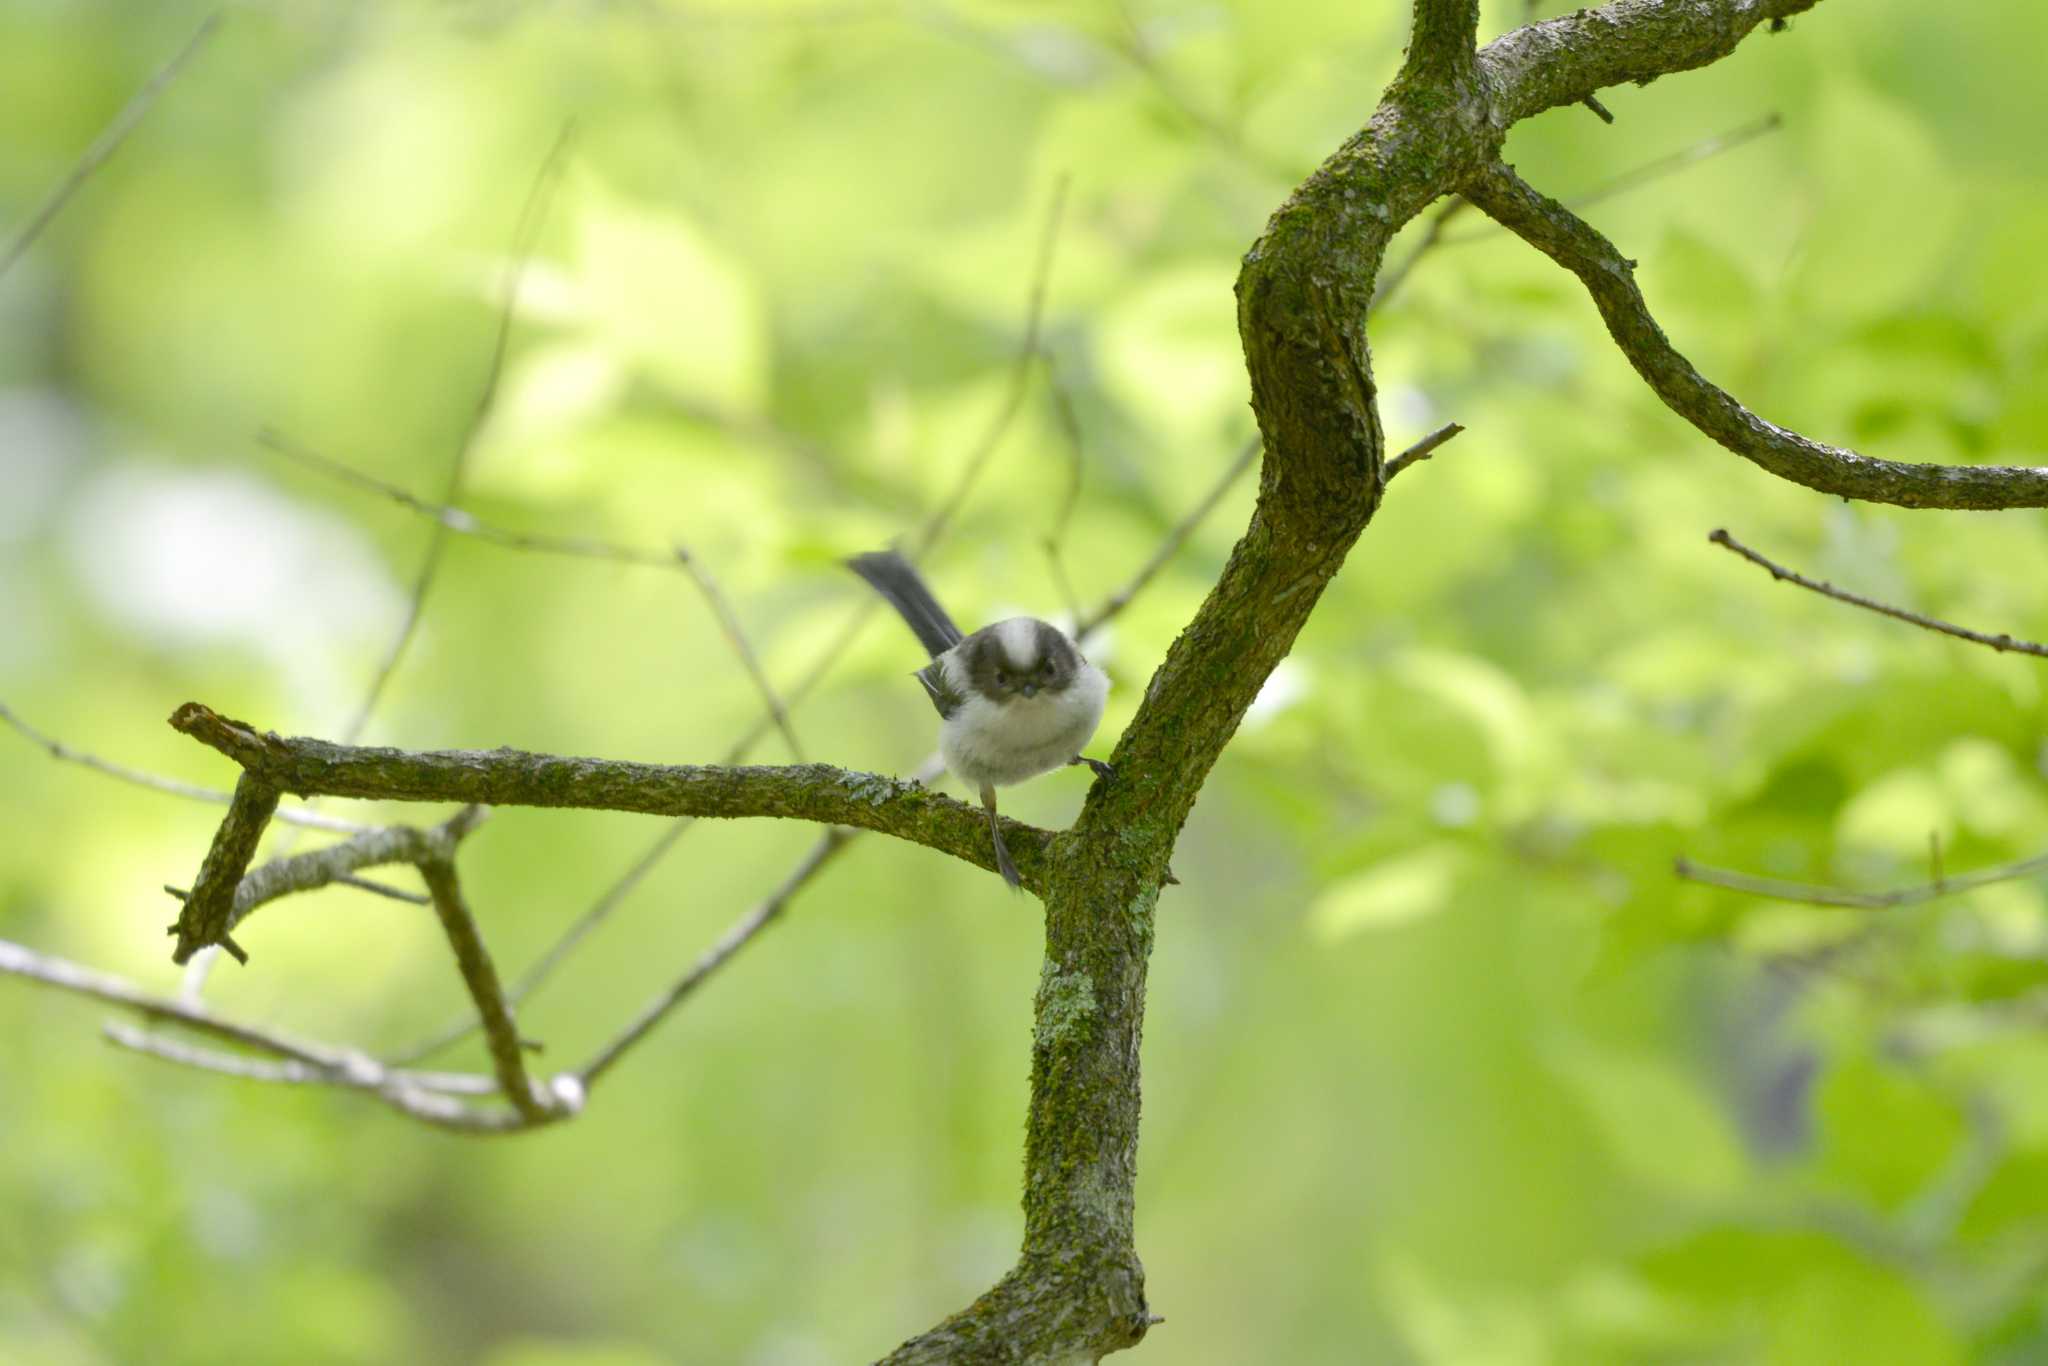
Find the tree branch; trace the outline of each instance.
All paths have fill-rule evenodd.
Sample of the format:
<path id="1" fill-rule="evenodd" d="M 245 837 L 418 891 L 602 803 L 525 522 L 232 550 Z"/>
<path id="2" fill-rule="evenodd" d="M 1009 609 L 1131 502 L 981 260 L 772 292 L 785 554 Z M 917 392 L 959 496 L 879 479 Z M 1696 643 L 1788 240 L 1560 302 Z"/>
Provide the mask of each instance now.
<path id="1" fill-rule="evenodd" d="M 14 237 L 0 254 L 0 275 L 6 275 L 82 186 L 115 153 L 161 95 L 205 45 L 221 23 L 221 12 L 215 11 L 206 16 L 179 50 L 135 93 Z"/>
<path id="2" fill-rule="evenodd" d="M 76 749 L 30 726 L 5 704 L 0 702 L 0 720 L 59 761 L 72 763 L 126 783 L 167 794 L 227 806 L 231 800 L 230 792 L 196 785 L 140 770 Z M 333 832 L 356 834 L 372 832 L 376 827 L 332 817 L 316 811 L 281 806 L 272 818 L 288 824 Z"/>
<path id="3" fill-rule="evenodd" d="M 1681 856 L 1674 863 L 1674 874 L 1682 880 L 1716 886 L 1764 898 L 1821 906 L 1875 910 L 1918 904 L 1995 883 L 2016 880 L 2048 872 L 2048 853 L 1955 875 L 1938 875 L 1928 882 L 1886 892 L 1861 892 L 1822 885 L 1796 883 L 1699 865 Z"/>
<path id="4" fill-rule="evenodd" d="M 484 378 L 469 420 L 450 463 L 440 504 L 452 507 L 461 493 L 470 455 L 493 407 L 508 352 L 521 282 L 543 220 L 549 192 L 565 159 L 574 134 L 574 122 L 564 123 L 533 181 L 514 232 L 513 247 Z M 416 573 L 405 615 L 353 718 L 343 732 L 350 743 L 358 739 L 412 640 L 445 551 L 450 528 L 445 522 L 436 522 Z"/>
<path id="5" fill-rule="evenodd" d="M 1724 529 L 1715 529 L 1708 539 L 1767 571 L 1777 580 L 1790 583 L 1832 599 L 1937 632 L 2003 652 L 2007 651 L 2048 658 L 2048 645 L 2017 639 L 2006 632 L 1995 635 L 1985 634 L 1841 589 L 1827 582 L 1812 579 L 1776 563 L 1738 541 Z"/>
<path id="6" fill-rule="evenodd" d="M 182 964 L 199 948 L 218 943 L 244 965 L 248 956 L 229 935 L 237 892 L 270 817 L 279 803 L 280 789 L 245 769 L 237 784 L 226 815 L 216 833 L 195 882 L 171 931 L 179 937 L 172 961 Z"/>
<path id="7" fill-rule="evenodd" d="M 679 980 L 657 997 L 576 1074 L 586 1088 L 590 1088 L 691 993 L 780 915 L 783 909 L 856 833 L 840 827 L 829 828 L 779 887 L 726 931 Z"/>
<path id="8" fill-rule="evenodd" d="M 1411 36 L 1403 72 L 1442 82 L 1470 73 L 1476 64 L 1475 46 L 1479 13 L 1478 0 L 1414 0 Z"/>
<path id="9" fill-rule="evenodd" d="M 1447 423 L 1419 440 L 1386 463 L 1382 482 L 1390 483 L 1395 476 L 1405 470 L 1432 458 L 1437 450 L 1466 430 L 1460 423 Z"/>
<path id="10" fill-rule="evenodd" d="M 1493 93 L 1493 118 L 1501 129 L 1551 108 L 1580 103 L 1604 88 L 1628 82 L 1646 84 L 1660 76 L 1707 65 L 1728 55 L 1756 26 L 1810 10 L 1819 0 L 1615 0 L 1609 4 L 1517 28 L 1480 50 L 1477 62 Z"/>
<path id="11" fill-rule="evenodd" d="M 711 611 L 722 633 L 762 700 L 766 713 L 782 737 L 793 759 L 803 763 L 805 755 L 788 713 L 787 706 L 766 675 L 739 619 L 715 578 L 697 556 L 685 546 L 677 544 L 674 553 Z"/>
<path id="12" fill-rule="evenodd" d="M 523 1046 L 490 957 L 462 895 L 452 856 L 453 842 L 444 840 L 432 855 L 419 863 L 421 872 L 483 1026 L 498 1083 L 511 1107 L 525 1120 L 535 1123 L 547 1118 L 551 1105 L 536 1093 L 526 1073 Z"/>
<path id="13" fill-rule="evenodd" d="M 1173 526 L 1151 556 L 1123 584 L 1075 622 L 1076 643 L 1083 644 L 1118 615 L 1143 591 L 1184 545 L 1192 533 L 1256 459 L 1261 445 L 1256 437 L 1242 447 L 1194 507 Z M 540 986 L 615 909 L 689 828 L 693 818 L 683 817 L 666 828 L 650 847 L 514 981 L 507 999 L 516 1006 Z M 414 1063 L 467 1036 L 479 1026 L 475 1013 L 465 1013 L 424 1040 L 392 1056 L 395 1064 Z M 814 847 L 776 895 L 787 901 L 829 863 Z M 925 783 L 943 771 L 934 755 L 917 771 L 916 782 Z M 730 751 L 727 762 L 737 762 L 744 752 L 744 743 Z M 850 840 L 861 832 L 836 829 L 836 834 Z M 711 966 L 718 967 L 732 955 L 729 951 Z M 759 913 L 758 909 L 740 922 L 743 926 Z M 693 980 L 683 993 L 693 991 L 698 982 Z M 765 918 L 750 934 L 766 926 Z"/>
<path id="14" fill-rule="evenodd" d="M 243 767 L 244 781 L 254 792 L 289 792 L 359 798 L 611 810 L 670 816 L 777 817 L 853 826 L 895 836 L 994 870 L 994 858 L 983 812 L 904 780 L 817 764 L 776 767 L 669 766 L 537 754 L 514 750 L 409 752 L 390 748 L 347 746 L 309 738 L 287 738 L 230 720 L 197 703 L 186 703 L 171 718 L 172 727 L 216 749 Z M 1007 820 L 1004 833 L 1028 888 L 1043 888 L 1042 865 L 1051 832 Z"/>
<path id="15" fill-rule="evenodd" d="M 1503 164 L 1494 162 L 1475 172 L 1464 192 L 1484 211 L 1577 276 L 1589 291 L 1615 343 L 1666 405 L 1719 444 L 1781 478 L 1833 495 L 1913 508 L 1990 509 L 2048 506 L 2048 468 L 1923 465 L 1880 460 L 1814 441 L 1760 418 L 1699 374 L 1669 342 L 1648 309 L 1633 279 L 1633 265 L 1603 236 L 1557 201 L 1544 197 Z"/>

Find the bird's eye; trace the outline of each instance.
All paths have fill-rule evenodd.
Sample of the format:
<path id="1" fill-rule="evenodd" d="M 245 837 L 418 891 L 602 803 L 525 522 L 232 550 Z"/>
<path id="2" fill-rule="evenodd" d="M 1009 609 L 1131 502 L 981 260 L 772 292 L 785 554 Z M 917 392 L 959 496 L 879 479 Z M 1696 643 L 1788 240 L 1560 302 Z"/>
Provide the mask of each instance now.
<path id="1" fill-rule="evenodd" d="M 1039 672 L 1042 677 L 1051 678 L 1055 672 L 1053 663 L 1048 660 L 1043 663 L 1040 667 Z"/>
<path id="2" fill-rule="evenodd" d="M 1010 682 L 1009 674 L 1004 670 L 998 669 L 994 675 L 996 684 L 1000 687 L 1008 687 Z"/>

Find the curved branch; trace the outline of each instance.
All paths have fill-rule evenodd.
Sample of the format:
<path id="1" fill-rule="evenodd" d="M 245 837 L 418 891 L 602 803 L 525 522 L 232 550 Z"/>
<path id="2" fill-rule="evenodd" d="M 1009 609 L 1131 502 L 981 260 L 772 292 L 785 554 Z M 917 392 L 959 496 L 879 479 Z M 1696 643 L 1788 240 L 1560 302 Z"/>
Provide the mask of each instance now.
<path id="1" fill-rule="evenodd" d="M 186 703 L 171 717 L 171 726 L 232 758 L 259 788 L 353 798 L 612 810 L 666 816 L 777 817 L 851 826 L 896 836 L 994 871 L 994 860 L 984 812 L 909 781 L 818 764 L 783 766 L 669 766 L 539 754 L 504 748 L 488 751 L 417 751 L 342 745 L 310 738 L 286 738 L 219 715 L 199 703 Z M 1006 820 L 1005 836 L 1028 888 L 1041 892 L 1046 848 L 1052 832 Z"/>
<path id="2" fill-rule="evenodd" d="M 1914 464 L 1876 459 L 1809 439 L 1759 417 L 1705 378 L 1673 347 L 1649 311 L 1633 277 L 1633 265 L 1605 237 L 1558 202 L 1539 193 L 1505 164 L 1494 162 L 1477 172 L 1463 189 L 1478 207 L 1582 280 L 1619 348 L 1666 405 L 1719 444 L 1781 478 L 1833 495 L 1912 508 L 1988 510 L 2048 506 L 2048 468 Z"/>
<path id="3" fill-rule="evenodd" d="M 1501 129 L 1550 108 L 1579 104 L 1605 87 L 1631 82 L 1644 85 L 1662 75 L 1705 66 L 1729 54 L 1756 26 L 1810 10 L 1819 0 L 1616 0 L 1609 4 L 1515 29 L 1479 51 L 1480 70 L 1493 91 L 1494 118 Z"/>

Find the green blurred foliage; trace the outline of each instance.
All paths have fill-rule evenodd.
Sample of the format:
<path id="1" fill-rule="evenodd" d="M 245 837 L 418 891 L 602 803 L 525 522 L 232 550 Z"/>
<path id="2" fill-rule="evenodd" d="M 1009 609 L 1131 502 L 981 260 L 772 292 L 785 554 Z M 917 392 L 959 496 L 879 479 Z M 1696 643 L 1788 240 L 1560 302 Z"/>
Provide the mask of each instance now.
<path id="1" fill-rule="evenodd" d="M 1467 215 L 1373 327 L 1385 418 L 1397 444 L 1453 418 L 1469 433 L 1402 481 L 1210 783 L 1177 856 L 1152 970 L 1139 1231 L 1160 1327 L 1142 1352 L 1166 1362 L 2035 1362 L 2048 1353 L 2048 1048 L 2037 1035 L 2048 950 L 2039 879 L 1877 915 L 1775 904 L 1673 881 L 1674 854 L 1776 877 L 1881 887 L 1990 863 L 2048 847 L 2044 671 L 1779 588 L 1704 541 L 1718 525 L 1814 573 L 1982 627 L 2048 637 L 2048 520 L 1831 505 L 1714 450 L 1643 391 L 1569 278 Z M 1019 415 L 932 563 L 962 620 L 1065 605 L 1042 551 L 1071 474 L 1054 384 L 1081 429 L 1081 486 L 1064 560 L 1085 602 L 1138 566 L 1251 430 L 1229 294 L 1238 258 L 1290 185 L 1360 122 L 1400 56 L 1403 5 L 951 0 L 927 5 L 340 3 L 235 6 L 212 44 L 0 289 L 0 698 L 77 746 L 205 784 L 230 775 L 160 723 L 187 697 L 294 732 L 338 732 L 397 622 L 427 531 L 413 514 L 260 449 L 264 426 L 431 497 L 471 420 L 518 208 L 564 119 L 576 138 L 528 273 L 503 388 L 473 452 L 465 506 L 518 528 L 693 548 L 721 577 L 778 680 L 803 670 L 860 593 L 833 559 L 905 532 L 941 500 L 1004 398 L 1047 206 L 1069 184 L 1038 366 Z M 512 1141 L 468 1141 L 418 1129 L 355 1097 L 189 1075 L 100 1045 L 91 1003 L 0 982 L 0 1357 L 37 1366 L 108 1362 L 814 1363 L 868 1358 L 975 1294 L 1012 1255 L 1037 926 L 994 880 L 913 848 L 864 839 L 755 946 L 603 1085 L 577 1123 Z M 1588 210 L 1633 257 L 1668 330 L 1705 369 L 1773 418 L 1902 459 L 2048 460 L 2048 172 L 2038 142 L 2044 10 L 1870 0 L 1822 7 L 1711 69 L 1608 94 L 1616 125 L 1564 109 L 1515 130 L 1509 155 L 1536 184 L 1565 195 L 1777 110 L 1783 129 Z M 719 755 L 758 705 L 705 610 L 678 575 L 522 556 L 458 538 L 370 738 L 699 761 Z M 121 786 L 0 736 L 0 934 L 171 990 L 160 885 L 190 878 L 218 811 Z M 318 1035 L 396 1048 L 460 1003 L 446 948 L 416 909 L 337 889 L 268 910 L 209 990 L 220 1010 Z M 202 13 L 192 4 L 0 3 L 0 223 L 19 223 Z M 522 1019 L 556 1066 L 578 1059 L 780 877 L 812 832 L 767 823 L 696 830 Z M 501 964 L 528 963 L 654 833 L 635 818 L 503 811 L 466 848 L 468 884 Z M 811 756 L 902 773 L 932 739 L 908 639 L 885 623 L 868 630 L 797 719 Z M 1244 525 L 1242 485 L 1111 632 L 1109 742 Z M 1019 790 L 1016 815 L 1063 824 L 1084 786 L 1073 774 Z"/>

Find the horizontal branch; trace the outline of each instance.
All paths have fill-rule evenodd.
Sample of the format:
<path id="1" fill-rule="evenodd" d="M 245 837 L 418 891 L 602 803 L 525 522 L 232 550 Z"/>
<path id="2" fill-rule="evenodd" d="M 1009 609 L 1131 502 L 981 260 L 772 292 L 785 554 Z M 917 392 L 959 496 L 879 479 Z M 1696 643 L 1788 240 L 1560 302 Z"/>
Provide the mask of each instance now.
<path id="1" fill-rule="evenodd" d="M 1700 865 L 1682 857 L 1675 861 L 1674 874 L 1681 879 L 1765 898 L 1819 906 L 1875 910 L 1918 904 L 1980 887 L 2048 873 L 2048 853 L 2013 862 L 1973 870 L 1959 874 L 1938 876 L 1927 882 L 1885 892 L 1862 892 L 1824 885 L 1789 882 Z"/>
<path id="2" fill-rule="evenodd" d="M 260 789 L 353 798 L 610 810 L 669 816 L 790 818 L 867 829 L 917 843 L 994 871 L 984 812 L 909 781 L 818 764 L 783 766 L 671 766 L 538 754 L 516 750 L 411 752 L 388 748 L 347 746 L 309 738 L 284 738 L 226 718 L 197 703 L 186 703 L 170 719 L 174 728 L 231 757 Z M 1005 836 L 1027 887 L 1038 890 L 1049 832 L 1006 819 Z"/>
<path id="3" fill-rule="evenodd" d="M 475 1134 L 511 1134 L 571 1117 L 581 1108 L 583 1096 L 573 1077 L 556 1077 L 548 1090 L 552 1105 L 527 1114 L 498 1107 L 480 1107 L 460 1099 L 454 1088 L 439 1088 L 420 1084 L 433 1075 L 387 1069 L 366 1058 L 364 1067 L 348 1070 L 331 1070 L 296 1061 L 268 1062 L 195 1046 L 109 1021 L 102 1033 L 110 1043 L 169 1063 L 244 1080 L 287 1085 L 317 1084 L 371 1094 L 399 1113 L 434 1127 Z M 438 1073 L 491 1088 L 490 1079 Z M 463 1092 L 479 1089 L 465 1084 Z"/>
<path id="4" fill-rule="evenodd" d="M 1508 166 L 1495 162 L 1473 175 L 1464 191 L 1481 209 L 1578 277 L 1591 295 L 1617 346 L 1664 403 L 1714 441 L 1779 477 L 1833 495 L 1912 508 L 1988 510 L 2048 506 L 2048 468 L 1911 464 L 1877 459 L 1809 439 L 1759 417 L 1705 378 L 1672 346 L 1650 312 L 1633 278 L 1633 264 L 1597 231 L 1563 205 L 1533 189 Z"/>
<path id="5" fill-rule="evenodd" d="M 2022 640 L 2005 633 L 1994 635 L 1979 632 L 1844 590 L 1824 581 L 1812 579 L 1778 564 L 1738 541 L 1724 529 L 1715 529 L 1708 539 L 1769 572 L 1774 579 L 1790 583 L 1834 600 L 1933 631 L 2001 651 L 2048 657 L 2048 645 Z"/>
<path id="6" fill-rule="evenodd" d="M 427 831 L 405 826 L 382 827 L 315 851 L 278 858 L 248 871 L 236 887 L 226 929 L 233 931 L 258 907 L 288 895 L 314 890 L 335 883 L 350 883 L 398 899 L 427 904 L 428 898 L 356 879 L 351 875 L 365 868 L 422 862 L 440 848 L 451 846 L 473 830 L 488 814 L 482 807 L 469 806 L 438 826 Z"/>
<path id="7" fill-rule="evenodd" d="M 127 1024 L 110 1021 L 102 1029 L 103 1036 L 119 1046 L 182 1064 L 250 1080 L 292 1085 L 321 1084 L 361 1089 L 391 1086 L 452 1096 L 487 1096 L 497 1089 L 492 1078 L 470 1073 L 401 1070 L 383 1067 L 366 1058 L 338 1067 L 326 1067 L 288 1057 L 272 1061 L 224 1051 L 200 1048 Z"/>
<path id="8" fill-rule="evenodd" d="M 280 1058 L 332 1080 L 349 1084 L 390 1081 L 412 1089 L 453 1094 L 487 1095 L 497 1089 L 493 1079 L 464 1073 L 411 1071 L 388 1068 L 358 1050 L 320 1043 L 266 1027 L 258 1027 L 215 1014 L 202 1005 L 146 991 L 127 980 L 91 969 L 66 959 L 39 953 L 13 942 L 0 939 L 0 971 L 152 1018 Z"/>
<path id="9" fill-rule="evenodd" d="M 1810 10 L 1819 0 L 1616 0 L 1608 4 L 1517 28 L 1484 47 L 1478 54 L 1481 71 L 1492 90 L 1495 121 L 1503 128 L 1547 109 L 1580 103 L 1605 87 L 1626 83 L 1645 84 L 1663 75 L 1705 66 L 1731 53 L 1757 26 Z"/>

